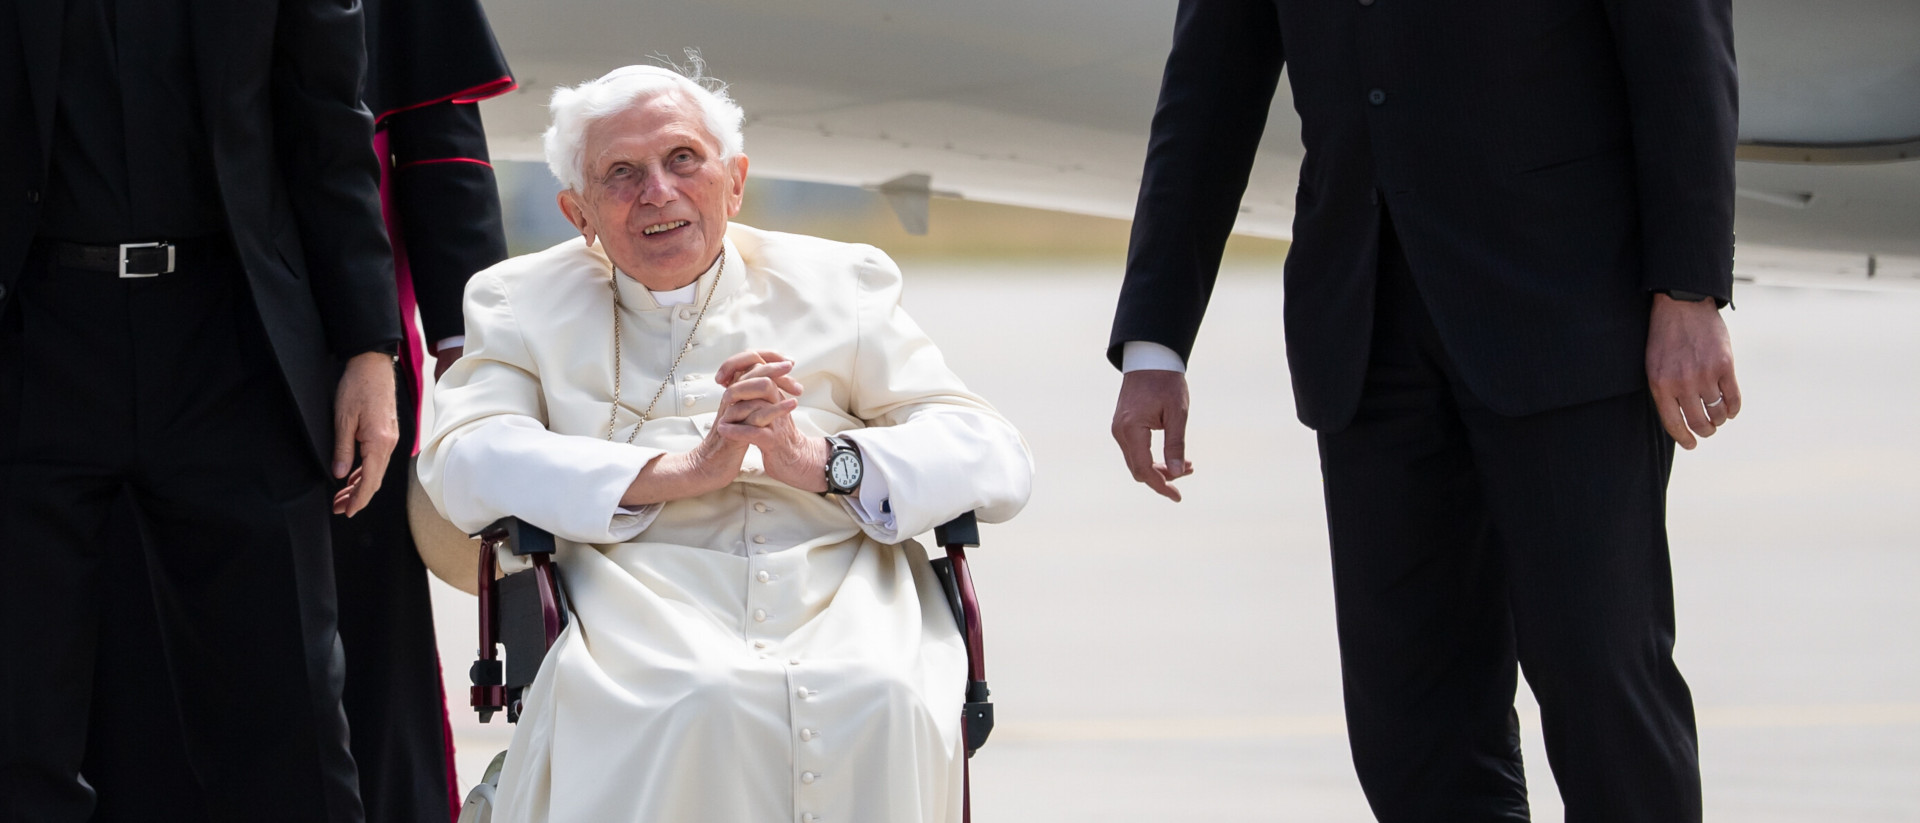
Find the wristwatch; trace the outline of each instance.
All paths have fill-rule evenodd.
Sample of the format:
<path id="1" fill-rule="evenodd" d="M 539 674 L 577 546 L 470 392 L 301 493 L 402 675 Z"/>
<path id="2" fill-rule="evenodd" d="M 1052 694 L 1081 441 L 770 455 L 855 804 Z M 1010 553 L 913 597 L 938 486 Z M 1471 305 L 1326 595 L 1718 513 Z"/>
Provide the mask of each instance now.
<path id="1" fill-rule="evenodd" d="M 838 436 L 827 436 L 829 452 L 824 468 L 824 473 L 828 488 L 825 494 L 848 495 L 854 493 L 861 483 L 863 472 L 863 463 L 860 452 L 849 440 Z"/>

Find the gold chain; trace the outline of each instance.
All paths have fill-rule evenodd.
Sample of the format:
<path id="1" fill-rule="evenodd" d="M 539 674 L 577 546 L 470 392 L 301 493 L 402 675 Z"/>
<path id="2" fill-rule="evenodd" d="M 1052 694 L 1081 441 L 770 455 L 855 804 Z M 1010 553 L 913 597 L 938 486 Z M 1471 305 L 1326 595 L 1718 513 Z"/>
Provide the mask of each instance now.
<path id="1" fill-rule="evenodd" d="M 726 252 L 723 246 L 720 257 L 718 272 L 707 293 L 685 343 L 681 347 L 659 388 L 627 439 L 627 444 L 633 444 L 639 431 L 649 420 L 664 391 L 671 383 L 684 356 L 692 347 L 695 336 L 725 271 Z M 621 303 L 618 285 L 619 272 L 616 268 L 612 273 L 609 282 L 612 289 L 613 301 L 614 386 L 613 401 L 606 437 L 610 442 L 613 437 L 620 407 L 622 362 L 621 345 Z"/>

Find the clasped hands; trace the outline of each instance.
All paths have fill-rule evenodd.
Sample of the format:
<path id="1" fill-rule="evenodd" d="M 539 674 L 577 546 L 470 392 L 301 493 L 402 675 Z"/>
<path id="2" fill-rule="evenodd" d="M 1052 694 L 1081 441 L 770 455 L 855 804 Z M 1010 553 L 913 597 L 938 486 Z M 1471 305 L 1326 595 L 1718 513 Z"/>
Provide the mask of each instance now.
<path id="1" fill-rule="evenodd" d="M 714 378 L 724 391 L 713 426 L 698 446 L 687 452 L 663 455 L 643 468 L 620 502 L 629 506 L 661 502 L 695 496 L 725 487 L 737 478 L 748 445 L 759 448 L 768 477 L 800 490 L 819 493 L 828 490 L 824 470 L 828 448 L 823 438 L 801 435 L 790 416 L 805 388 L 791 376 L 795 364 L 778 353 L 766 350 L 749 351 L 727 358 Z"/>

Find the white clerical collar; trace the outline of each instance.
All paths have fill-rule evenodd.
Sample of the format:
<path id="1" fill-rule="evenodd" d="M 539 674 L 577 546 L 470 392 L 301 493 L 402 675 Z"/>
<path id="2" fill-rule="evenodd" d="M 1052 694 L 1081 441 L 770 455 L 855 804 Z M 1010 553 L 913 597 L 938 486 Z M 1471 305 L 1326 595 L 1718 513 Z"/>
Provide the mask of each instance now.
<path id="1" fill-rule="evenodd" d="M 648 290 L 658 304 L 663 307 L 671 307 L 690 304 L 695 301 L 698 280 L 678 289 L 664 291 Z"/>

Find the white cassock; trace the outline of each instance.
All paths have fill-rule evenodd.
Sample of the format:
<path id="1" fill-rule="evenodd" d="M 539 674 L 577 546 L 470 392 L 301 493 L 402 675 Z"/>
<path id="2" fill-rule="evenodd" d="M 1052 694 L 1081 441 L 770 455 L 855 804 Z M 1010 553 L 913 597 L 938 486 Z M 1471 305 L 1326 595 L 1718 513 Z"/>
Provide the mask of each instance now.
<path id="1" fill-rule="evenodd" d="M 419 461 L 422 482 L 440 512 L 469 533 L 512 514 L 560 537 L 558 561 L 575 613 L 529 688 L 500 782 L 495 821 L 893 823 L 960 820 L 965 651 L 944 595 L 913 536 L 971 509 L 991 523 L 1017 514 L 1031 492 L 1032 459 L 1015 429 L 948 369 L 936 347 L 900 307 L 901 274 L 878 249 L 731 225 L 723 261 L 696 281 L 689 305 L 669 305 L 613 267 L 600 249 L 578 240 L 503 262 L 473 277 L 466 291 L 466 351 L 435 388 L 436 423 Z M 643 465 L 660 454 L 692 450 L 713 424 L 722 392 L 713 377 L 726 357 L 748 350 L 773 350 L 792 360 L 804 391 L 792 418 L 804 435 L 843 434 L 860 448 L 867 471 L 858 499 L 829 498 L 767 479 L 751 449 L 737 481 L 716 492 L 628 512 L 617 502 Z M 610 277 L 622 294 L 622 403 L 611 442 L 606 438 L 615 385 Z M 717 288 L 692 344 L 633 445 L 625 442 L 692 329 L 709 288 Z"/>

